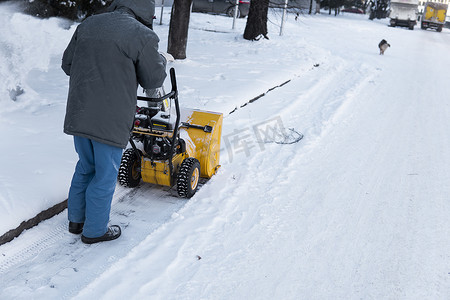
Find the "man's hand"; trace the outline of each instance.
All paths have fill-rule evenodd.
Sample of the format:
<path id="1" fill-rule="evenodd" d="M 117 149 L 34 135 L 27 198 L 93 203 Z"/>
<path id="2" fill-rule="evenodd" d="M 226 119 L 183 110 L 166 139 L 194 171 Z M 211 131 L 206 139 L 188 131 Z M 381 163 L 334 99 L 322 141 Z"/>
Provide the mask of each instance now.
<path id="1" fill-rule="evenodd" d="M 160 52 L 160 56 L 161 55 L 165 58 L 167 62 L 173 62 L 175 61 L 174 57 L 170 54 L 165 52 Z"/>

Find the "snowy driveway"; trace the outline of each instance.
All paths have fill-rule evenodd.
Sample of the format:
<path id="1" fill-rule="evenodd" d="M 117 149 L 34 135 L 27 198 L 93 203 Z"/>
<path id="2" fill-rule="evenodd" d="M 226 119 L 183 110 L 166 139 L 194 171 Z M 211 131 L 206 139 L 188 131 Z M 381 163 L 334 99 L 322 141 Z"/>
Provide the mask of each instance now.
<path id="1" fill-rule="evenodd" d="M 288 22 L 284 35 L 256 45 L 240 40 L 238 35 L 190 30 L 190 59 L 177 63 L 181 94 L 190 99 L 188 105 L 225 112 L 221 170 L 188 203 L 172 196 L 166 189 L 144 186 L 132 192 L 118 187 L 113 208 L 112 221 L 124 227 L 123 237 L 110 243 L 87 246 L 66 231 L 67 222 L 63 214 L 43 223 L 0 249 L 0 299 L 20 298 L 137 299 L 450 299 L 450 171 L 450 104 L 447 72 L 450 65 L 450 32 L 411 31 L 388 27 L 382 21 L 372 22 L 359 16 L 316 16 Z M 255 126 L 273 126 L 273 120 L 304 134 L 304 139 L 294 144 L 262 143 L 256 136 Z M 288 79 L 288 83 L 227 116 L 227 112 Z M 236 70 L 239 56 L 258 58 L 260 63 Z M 376 46 L 383 37 L 393 46 L 383 56 L 378 55 Z M 221 48 L 229 52 L 217 54 L 205 53 L 205 46 Z M 285 68 L 283 72 L 272 68 L 276 62 Z M 287 49 L 275 56 L 271 48 Z M 201 22 L 194 18 L 192 25 L 198 27 Z"/>

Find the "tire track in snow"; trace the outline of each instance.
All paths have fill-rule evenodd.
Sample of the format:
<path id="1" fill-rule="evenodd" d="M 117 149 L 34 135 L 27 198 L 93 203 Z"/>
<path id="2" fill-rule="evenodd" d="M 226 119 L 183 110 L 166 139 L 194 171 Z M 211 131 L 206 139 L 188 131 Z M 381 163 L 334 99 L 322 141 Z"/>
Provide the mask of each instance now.
<path id="1" fill-rule="evenodd" d="M 115 262 L 127 254 L 134 247 L 160 226 L 169 220 L 175 212 L 185 205 L 187 200 L 170 196 L 173 191 L 147 184 L 142 184 L 140 188 L 128 189 L 118 186 L 113 201 L 111 212 L 111 223 L 121 225 L 123 234 L 119 240 L 110 243 L 115 243 L 117 247 L 108 247 L 107 243 L 101 244 L 85 245 L 81 243 L 80 236 L 71 235 L 67 230 L 66 211 L 42 223 L 38 226 L 29 230 L 11 242 L 0 247 L 0 275 L 8 273 L 8 277 L 2 276 L 0 298 L 7 297 L 15 297 L 22 298 L 55 295 L 59 298 L 69 298 L 73 296 L 81 289 L 106 270 Z"/>
<path id="2" fill-rule="evenodd" d="M 438 298 L 446 293 L 442 286 L 445 267 L 438 270 L 425 270 L 435 281 L 413 271 L 421 269 L 424 262 L 416 258 L 444 260 L 436 254 L 431 259 L 427 249 L 437 235 L 444 244 L 443 235 L 431 230 L 429 223 L 445 224 L 444 219 L 431 220 L 439 207 L 448 212 L 448 206 L 441 199 L 421 201 L 409 198 L 421 183 L 413 177 L 416 162 L 410 156 L 419 154 L 440 157 L 444 151 L 433 153 L 420 153 L 424 143 L 414 140 L 425 139 L 431 145 L 441 143 L 444 149 L 448 142 L 434 141 L 430 136 L 444 136 L 446 120 L 436 121 L 439 126 L 434 130 L 432 126 L 421 130 L 426 138 L 414 135 L 408 125 L 414 124 L 419 116 L 429 126 L 427 106 L 439 108 L 440 104 L 435 98 L 432 104 L 424 104 L 427 95 L 420 96 L 420 84 L 414 85 L 408 95 L 415 95 L 412 101 L 403 96 L 389 76 L 381 81 L 388 88 L 377 97 L 367 97 L 379 88 L 383 84 L 371 85 L 380 71 L 374 68 L 363 76 L 357 71 L 358 80 L 335 91 L 321 91 L 308 102 L 311 89 L 302 97 L 312 108 L 310 124 L 313 128 L 309 148 L 303 153 L 293 146 L 273 147 L 240 161 L 245 164 L 230 207 L 239 206 L 249 213 L 241 223 L 247 225 L 239 229 L 251 243 L 250 250 L 227 246 L 224 265 L 253 266 L 252 274 L 263 274 L 268 285 L 260 294 L 276 299 L 278 289 L 284 297 L 289 288 L 281 283 L 300 279 L 291 296 L 320 292 L 323 297 L 344 298 L 351 294 L 358 298 L 413 295 L 420 290 L 423 296 L 434 295 Z M 219 268 L 221 283 L 241 297 L 252 297 L 241 286 L 252 286 L 256 283 L 249 281 L 242 267 L 230 270 Z M 307 270 L 287 269 L 276 278 L 266 270 L 276 269 L 279 260 L 296 262 Z M 273 244 L 284 249 L 297 249 L 290 253 L 291 257 L 277 258 L 277 249 Z M 233 238 L 216 228 L 218 238 L 234 245 Z M 261 203 L 244 206 L 238 199 L 261 199 Z M 287 107 L 281 115 L 288 114 L 295 108 L 302 107 L 301 103 Z M 417 281 L 416 277 L 422 277 L 421 282 L 430 283 L 420 287 L 407 283 Z M 235 210 L 230 208 L 222 210 L 231 220 Z M 403 144 L 419 148 L 407 150 L 408 157 L 404 157 Z M 222 288 L 213 283 L 207 286 L 211 292 Z M 251 257 L 258 249 L 266 253 L 260 257 Z M 442 173 L 426 175 L 441 178 L 449 177 Z M 298 176 L 298 169 L 304 169 L 308 176 Z M 439 184 L 435 184 L 434 194 L 441 194 Z M 433 112 L 430 116 L 442 116 L 446 114 Z M 331 75 L 330 86 L 337 86 Z M 292 180 L 296 176 L 307 184 Z M 436 272 L 440 273 L 441 280 L 436 281 Z M 266 237 L 255 241 L 251 236 Z M 430 241 L 424 247 L 420 240 Z M 299 223 L 291 223 L 297 215 Z M 330 110 L 319 113 L 328 106 Z M 266 187 L 260 190 L 252 186 Z"/>
<path id="3" fill-rule="evenodd" d="M 188 296 L 191 290 L 203 291 L 202 298 L 212 297 L 216 293 L 221 294 L 220 290 L 232 291 L 237 290 L 240 298 L 255 296 L 249 291 L 242 290 L 242 286 L 253 286 L 254 282 L 248 282 L 242 267 L 252 265 L 253 269 L 260 269 L 262 275 L 271 276 L 263 273 L 268 261 L 261 262 L 259 257 L 254 257 L 250 254 L 260 251 L 271 251 L 275 262 L 277 254 L 272 245 L 283 239 L 290 240 L 293 231 L 306 232 L 304 228 L 289 228 L 290 224 L 285 220 L 293 220 L 291 216 L 298 204 L 298 198 L 293 195 L 283 195 L 287 184 L 291 184 L 293 175 L 299 159 L 305 153 L 298 153 L 298 147 L 305 148 L 301 143 L 293 145 L 267 145 L 266 149 L 246 157 L 237 157 L 223 167 L 212 183 L 203 189 L 190 204 L 179 212 L 183 219 L 183 226 L 190 228 L 198 228 L 198 232 L 193 233 L 178 245 L 178 251 L 174 251 L 166 261 L 166 269 L 160 272 L 163 275 L 146 282 L 146 288 L 141 291 L 142 295 L 151 291 L 159 291 L 158 295 L 169 295 L 174 291 L 182 298 L 185 291 Z M 325 89 L 329 85 L 335 86 L 353 65 L 341 63 L 331 67 L 334 72 L 328 72 L 326 64 L 324 69 L 317 68 L 313 71 L 322 72 L 321 82 L 309 81 L 303 77 L 295 79 L 245 107 L 226 117 L 226 124 L 234 124 L 234 126 L 225 126 L 226 133 L 241 129 L 240 119 L 258 123 L 279 114 L 283 118 L 295 112 L 304 117 L 304 127 L 311 126 L 318 133 L 310 139 L 320 139 L 328 126 L 337 121 L 339 115 L 345 112 L 346 107 L 377 72 L 362 77 L 358 71 L 354 76 L 358 80 L 352 81 L 336 91 Z M 202 266 L 185 256 L 188 252 L 192 256 L 197 252 L 207 265 L 227 266 L 214 271 L 227 285 L 218 285 L 202 276 Z M 155 237 L 163 245 L 184 233 L 175 226 L 164 231 L 164 238 L 159 234 Z M 233 240 L 233 232 L 244 233 L 251 245 Z M 269 295 L 271 289 L 276 290 L 278 278 L 273 278 L 274 285 L 268 285 Z M 257 118 L 246 117 L 254 110 L 258 111 Z M 251 236 L 266 236 L 266 238 L 254 241 Z M 278 211 L 277 218 L 271 218 L 273 211 Z M 190 270 L 189 274 L 175 270 Z M 240 165 L 237 172 L 232 165 Z M 294 188 L 301 195 L 305 191 Z M 261 200 L 247 202 L 247 198 Z M 191 274 L 195 274 L 196 281 L 192 281 Z M 154 263 L 160 263 L 156 254 Z M 231 234 L 226 230 L 232 226 Z M 238 272 L 241 276 L 233 278 Z M 286 247 L 296 246 L 292 244 Z"/>
<path id="4" fill-rule="evenodd" d="M 64 236 L 64 231 L 67 230 L 65 224 L 59 224 L 44 236 L 37 239 L 32 236 L 30 237 L 31 241 L 28 245 L 15 251 L 15 253 L 11 256 L 3 253 L 3 248 L 13 248 L 11 247 L 1 247 L 2 256 L 0 258 L 0 274 L 7 273 L 8 269 L 16 265 L 37 255 L 44 249 L 46 249 Z"/>

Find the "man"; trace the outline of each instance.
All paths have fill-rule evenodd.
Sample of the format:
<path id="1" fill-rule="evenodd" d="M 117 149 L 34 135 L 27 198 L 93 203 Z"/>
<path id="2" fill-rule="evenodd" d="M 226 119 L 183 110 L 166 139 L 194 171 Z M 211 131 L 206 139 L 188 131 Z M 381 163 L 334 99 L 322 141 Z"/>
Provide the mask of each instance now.
<path id="1" fill-rule="evenodd" d="M 70 78 L 68 98 L 64 127 L 64 133 L 74 136 L 75 149 L 79 157 L 69 191 L 68 206 L 69 232 L 76 234 L 82 233 L 81 240 L 88 244 L 117 239 L 121 233 L 120 227 L 116 225 L 108 226 L 111 204 L 122 153 L 122 149 L 126 147 L 133 122 L 136 104 L 138 83 L 147 90 L 161 87 L 166 76 L 165 68 L 166 60 L 158 51 L 158 37 L 151 29 L 155 6 L 153 0 L 116 0 L 110 5 L 109 12 L 89 17 L 78 26 L 63 56 L 62 69 Z"/>

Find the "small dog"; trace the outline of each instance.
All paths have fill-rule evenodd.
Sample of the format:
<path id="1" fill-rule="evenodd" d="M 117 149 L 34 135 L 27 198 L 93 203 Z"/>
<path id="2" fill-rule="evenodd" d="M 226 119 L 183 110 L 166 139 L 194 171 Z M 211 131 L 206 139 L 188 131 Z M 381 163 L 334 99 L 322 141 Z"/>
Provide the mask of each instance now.
<path id="1" fill-rule="evenodd" d="M 384 55 L 384 53 L 389 46 L 390 48 L 390 45 L 387 41 L 383 39 L 383 41 L 382 39 L 378 46 L 380 50 L 380 55 Z"/>

